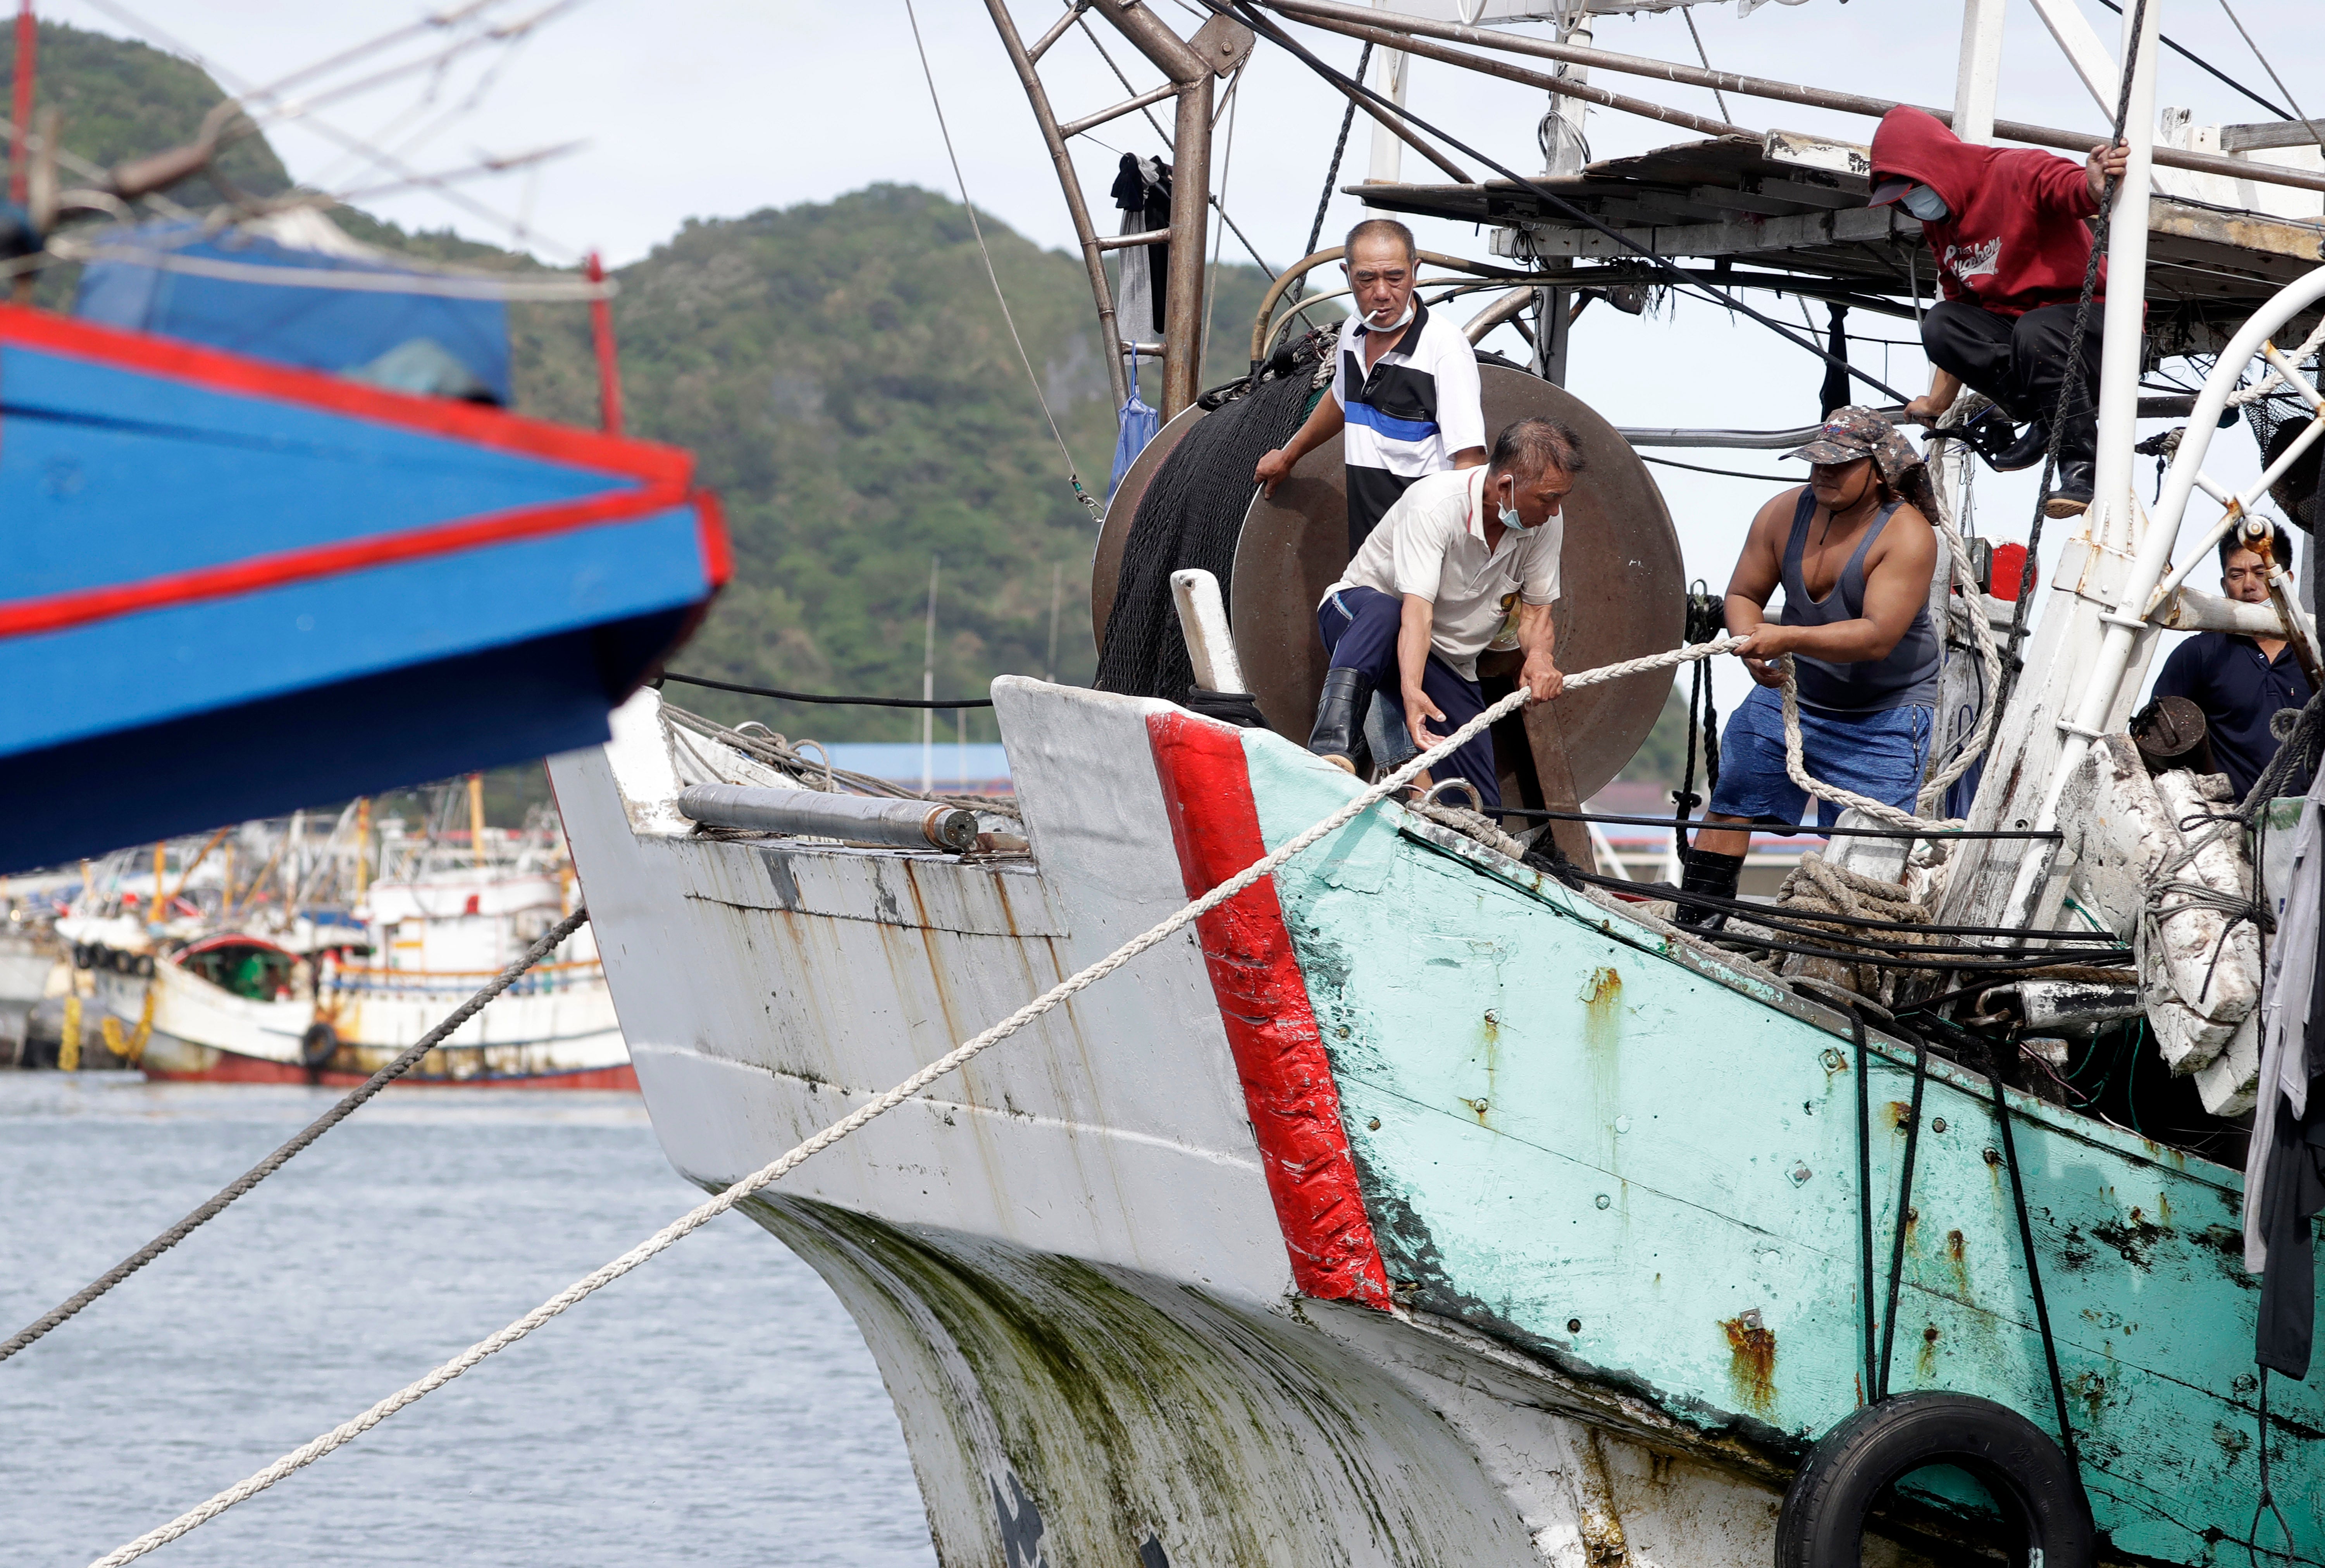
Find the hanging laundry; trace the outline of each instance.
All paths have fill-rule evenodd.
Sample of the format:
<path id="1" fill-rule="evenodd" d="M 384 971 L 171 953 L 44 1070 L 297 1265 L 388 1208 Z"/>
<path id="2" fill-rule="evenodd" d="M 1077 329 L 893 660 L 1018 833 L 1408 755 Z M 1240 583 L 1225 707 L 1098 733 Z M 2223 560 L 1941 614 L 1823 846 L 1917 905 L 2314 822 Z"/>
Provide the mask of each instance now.
<path id="1" fill-rule="evenodd" d="M 1125 342 L 1160 341 L 1164 327 L 1164 280 L 1168 272 L 1168 242 L 1122 250 L 1116 289 L 1116 327 Z M 1172 169 L 1159 160 L 1124 153 L 1111 195 L 1123 214 L 1119 233 L 1125 235 L 1166 230 L 1172 222 Z"/>
<path id="2" fill-rule="evenodd" d="M 2295 1379 L 2304 1378 L 2310 1362 L 2314 1321 L 2313 1216 L 2325 1208 L 2325 989 L 2317 972 L 2325 959 L 2325 923 L 2319 917 L 2325 887 L 2325 844 L 2320 844 L 2320 809 L 2325 809 L 2325 773 L 2320 773 L 2303 803 L 2289 877 L 2274 911 L 2278 923 L 2262 1005 L 2263 1056 L 2246 1172 L 2244 1226 L 2246 1268 L 2265 1273 L 2257 1329 L 2256 1360 Z"/>
<path id="3" fill-rule="evenodd" d="M 1119 411 L 1118 437 L 1107 495 L 1109 505 L 1124 477 L 1144 448 L 1156 436 L 1160 424 L 1158 412 L 1142 401 L 1137 385 L 1138 357 L 1135 350 L 1130 358 L 1128 396 Z"/>

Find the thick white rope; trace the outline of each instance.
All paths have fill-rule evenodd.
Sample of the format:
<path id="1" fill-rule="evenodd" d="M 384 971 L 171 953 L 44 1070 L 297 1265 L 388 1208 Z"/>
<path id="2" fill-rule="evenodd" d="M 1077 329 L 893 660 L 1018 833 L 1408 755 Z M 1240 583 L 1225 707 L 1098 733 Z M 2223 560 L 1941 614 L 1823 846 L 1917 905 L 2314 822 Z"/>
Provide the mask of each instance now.
<path id="1" fill-rule="evenodd" d="M 1864 795 L 1819 780 L 1807 772 L 1803 756 L 1803 742 L 1796 681 L 1790 653 L 1774 660 L 1783 677 L 1783 713 L 1787 774 L 1794 784 L 1805 792 L 1900 828 L 1936 832 L 1964 827 L 1967 824 L 1959 820 L 1922 818 Z"/>
<path id="2" fill-rule="evenodd" d="M 733 1185 L 621 1256 L 576 1282 L 534 1309 L 393 1395 L 162 1526 L 96 1560 L 89 1568 L 120 1568 L 190 1531 L 334 1451 L 545 1324 L 814 1156 L 863 1127 L 1257 882 L 1532 699 L 1523 686 L 1289 842 L 1144 932 L 772 1162 Z M 1564 689 L 1575 690 L 1725 652 L 1741 640 L 1724 638 L 1568 676 Z"/>
<path id="3" fill-rule="evenodd" d="M 2270 396 L 2278 387 L 2290 385 L 2283 372 L 2272 367 L 2265 378 L 2252 386 L 2239 389 L 2229 393 L 2226 401 L 2226 407 L 2239 408 Z M 2287 363 L 2297 365 L 2325 345 L 2325 318 L 2320 318 L 2320 324 L 2300 346 L 2285 356 Z"/>

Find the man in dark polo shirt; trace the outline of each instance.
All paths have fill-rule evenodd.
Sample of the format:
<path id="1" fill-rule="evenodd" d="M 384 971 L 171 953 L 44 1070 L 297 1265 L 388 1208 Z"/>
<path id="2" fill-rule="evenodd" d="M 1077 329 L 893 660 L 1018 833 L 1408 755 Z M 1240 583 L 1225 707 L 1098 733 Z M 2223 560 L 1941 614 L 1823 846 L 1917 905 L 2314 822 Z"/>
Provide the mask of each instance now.
<path id="1" fill-rule="evenodd" d="M 2289 642 L 2231 633 L 2202 632 L 2188 639 L 2168 657 L 2152 691 L 2154 696 L 2178 696 L 2195 702 L 2204 714 L 2212 756 L 2239 799 L 2247 795 L 2281 747 L 2270 726 L 2275 713 L 2285 708 L 2299 709 L 2308 702 L 2313 690 Z M 2223 588 L 2228 598 L 2262 604 L 2269 601 L 2267 564 L 2232 537 L 2220 544 Z M 2275 561 L 2289 573 L 2293 567 L 2293 543 L 2284 530 L 2274 527 L 2272 547 Z M 2306 792 L 2310 780 L 2305 775 L 2288 780 L 2280 793 L 2295 796 Z"/>

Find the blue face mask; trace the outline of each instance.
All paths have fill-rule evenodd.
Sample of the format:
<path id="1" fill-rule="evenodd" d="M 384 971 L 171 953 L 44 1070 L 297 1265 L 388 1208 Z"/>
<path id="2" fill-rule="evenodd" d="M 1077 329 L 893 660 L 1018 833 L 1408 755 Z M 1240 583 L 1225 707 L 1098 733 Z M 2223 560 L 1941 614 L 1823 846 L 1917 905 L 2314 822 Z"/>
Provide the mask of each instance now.
<path id="1" fill-rule="evenodd" d="M 1513 503 L 1514 493 L 1511 499 L 1498 503 L 1498 515 L 1501 524 L 1514 535 L 1522 539 L 1528 536 L 1534 530 L 1524 524 Z"/>
<path id="2" fill-rule="evenodd" d="M 1928 186 L 1917 184 L 1910 188 L 1900 199 L 1900 204 L 1915 218 L 1927 222 L 1940 221 L 1948 217 L 1950 209 L 1941 197 Z"/>

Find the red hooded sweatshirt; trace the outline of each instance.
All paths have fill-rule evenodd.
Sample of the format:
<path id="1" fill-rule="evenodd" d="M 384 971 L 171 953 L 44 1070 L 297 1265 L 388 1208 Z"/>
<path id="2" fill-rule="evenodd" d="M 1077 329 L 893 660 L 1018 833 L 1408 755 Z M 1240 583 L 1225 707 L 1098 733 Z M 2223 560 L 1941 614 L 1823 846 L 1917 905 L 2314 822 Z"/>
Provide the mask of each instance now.
<path id="1" fill-rule="evenodd" d="M 1939 268 L 1943 295 L 2011 318 L 2040 307 L 2079 300 L 2094 242 L 2084 221 L 2098 212 L 2082 164 L 2035 149 L 2004 149 L 1964 143 L 1935 117 L 1919 109 L 1901 106 L 1884 116 L 1871 144 L 1872 181 L 1900 176 L 1928 186 L 1945 201 L 1950 216 L 1922 226 Z M 2104 297 L 2105 269 L 2102 262 L 2098 296 Z"/>

